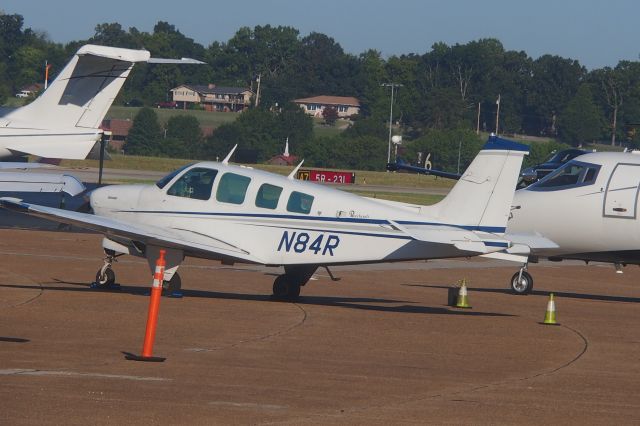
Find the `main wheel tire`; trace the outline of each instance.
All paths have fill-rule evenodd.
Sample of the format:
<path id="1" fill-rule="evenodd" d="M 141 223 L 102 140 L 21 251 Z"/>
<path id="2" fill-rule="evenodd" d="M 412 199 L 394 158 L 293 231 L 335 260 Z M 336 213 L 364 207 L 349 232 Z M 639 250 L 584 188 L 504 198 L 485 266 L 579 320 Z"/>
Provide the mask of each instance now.
<path id="1" fill-rule="evenodd" d="M 533 286 L 533 279 L 531 275 L 526 271 L 522 271 L 521 276 L 519 271 L 512 276 L 511 283 L 511 288 L 514 294 L 521 295 L 526 295 L 532 292 Z"/>
<path id="2" fill-rule="evenodd" d="M 274 281 L 272 290 L 273 292 L 273 297 L 277 299 L 284 299 L 287 293 L 287 289 L 288 285 L 286 275 L 279 275 Z"/>
<path id="3" fill-rule="evenodd" d="M 292 281 L 292 279 L 285 274 L 279 276 L 274 280 L 273 289 L 273 298 L 280 300 L 295 300 L 299 297 L 300 293 L 300 285 Z"/>
<path id="4" fill-rule="evenodd" d="M 96 274 L 95 282 L 98 287 L 110 287 L 114 285 L 116 277 L 114 272 L 110 267 L 104 271 L 104 275 L 101 275 L 102 269 L 98 270 Z"/>
<path id="5" fill-rule="evenodd" d="M 169 281 L 163 281 L 163 290 L 165 290 L 167 294 L 171 295 L 172 294 L 181 292 L 181 278 L 177 272 L 175 272 Z"/>

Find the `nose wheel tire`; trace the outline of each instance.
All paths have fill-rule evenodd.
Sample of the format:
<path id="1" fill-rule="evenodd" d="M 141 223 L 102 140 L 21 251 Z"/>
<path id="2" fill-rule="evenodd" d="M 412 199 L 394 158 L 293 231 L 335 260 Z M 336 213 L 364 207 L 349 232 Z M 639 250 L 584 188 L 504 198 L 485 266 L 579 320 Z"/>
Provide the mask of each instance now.
<path id="1" fill-rule="evenodd" d="M 94 283 L 96 287 L 106 288 L 107 287 L 114 287 L 116 278 L 114 271 L 109 268 L 104 270 L 104 274 L 102 269 L 98 270 L 96 274 L 95 281 Z"/>
<path id="2" fill-rule="evenodd" d="M 511 288 L 514 293 L 520 295 L 526 295 L 532 292 L 533 286 L 533 279 L 531 275 L 525 271 L 518 272 L 513 275 L 511 281 Z"/>
<path id="3" fill-rule="evenodd" d="M 275 280 L 273 286 L 273 298 L 277 300 L 285 300 L 292 301 L 298 299 L 300 292 L 300 285 L 296 283 L 290 278 L 285 274 L 278 276 Z"/>

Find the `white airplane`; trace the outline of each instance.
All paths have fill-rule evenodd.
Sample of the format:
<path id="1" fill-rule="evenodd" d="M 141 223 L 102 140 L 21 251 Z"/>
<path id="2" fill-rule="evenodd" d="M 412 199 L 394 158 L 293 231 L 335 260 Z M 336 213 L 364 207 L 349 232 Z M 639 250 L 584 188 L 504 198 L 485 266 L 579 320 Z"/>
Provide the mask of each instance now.
<path id="1" fill-rule="evenodd" d="M 47 158 L 66 159 L 85 159 L 97 142 L 101 140 L 104 131 L 99 126 L 136 62 L 186 64 L 197 64 L 202 62 L 187 58 L 178 60 L 151 58 L 149 51 L 128 49 L 94 45 L 84 45 L 76 53 L 45 91 L 39 97 L 29 104 L 11 111 L 0 118 L 0 161 L 31 155 Z M 3 171 L 0 181 L 10 185 L 12 191 L 45 191 L 53 187 L 75 196 L 76 184 L 64 185 L 66 177 L 41 174 L 12 173 Z M 34 163 L 6 162 L 0 164 L 0 168 L 35 168 Z"/>
<path id="2" fill-rule="evenodd" d="M 27 154 L 50 158 L 84 159 L 101 137 L 103 132 L 99 128 L 105 115 L 136 62 L 147 62 L 150 58 L 150 53 L 145 50 L 135 50 L 93 45 L 86 45 L 81 47 L 56 78 L 42 94 L 30 104 L 14 110 L 0 118 L 0 158 L 8 158 Z"/>
<path id="3" fill-rule="evenodd" d="M 533 279 L 526 269 L 529 261 L 536 261 L 541 258 L 558 261 L 568 259 L 614 263 L 618 272 L 622 272 L 620 267 L 627 264 L 640 264 L 640 226 L 638 206 L 638 196 L 640 189 L 640 151 L 623 153 L 604 152 L 583 154 L 570 161 L 542 179 L 526 188 L 516 191 L 506 237 L 515 244 L 507 251 L 512 260 L 522 262 L 524 266 L 511 278 L 511 289 L 518 294 L 527 294 L 533 289 Z M 489 255 L 489 257 L 500 257 L 503 253 Z"/>
<path id="4" fill-rule="evenodd" d="M 317 268 L 335 265 L 401 261 L 406 260 L 476 256 L 503 250 L 511 244 L 503 237 L 523 156 L 528 152 L 528 146 L 495 137 L 491 137 L 449 194 L 435 206 L 421 206 L 366 198 L 310 182 L 295 180 L 293 176 L 302 163 L 287 177 L 228 163 L 233 151 L 221 163 L 205 162 L 189 165 L 168 175 L 153 185 L 113 185 L 94 190 L 89 197 L 93 215 L 28 204 L 15 199 L 0 199 L 0 206 L 28 214 L 94 230 L 104 234 L 103 245 L 106 255 L 105 263 L 96 274 L 96 283 L 110 285 L 116 281 L 111 262 L 122 253 L 147 257 L 152 272 L 161 247 L 167 251 L 165 278 L 170 291 L 179 290 L 181 283 L 177 269 L 186 256 L 218 260 L 227 263 L 241 262 L 284 267 L 285 273 L 275 279 L 272 292 L 276 298 L 295 299 Z"/>

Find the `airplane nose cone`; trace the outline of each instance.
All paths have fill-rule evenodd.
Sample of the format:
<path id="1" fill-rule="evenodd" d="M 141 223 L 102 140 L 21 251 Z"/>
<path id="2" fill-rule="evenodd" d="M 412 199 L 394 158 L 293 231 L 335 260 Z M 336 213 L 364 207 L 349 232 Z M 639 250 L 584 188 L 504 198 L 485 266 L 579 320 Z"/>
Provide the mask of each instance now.
<path id="1" fill-rule="evenodd" d="M 93 190 L 90 194 L 90 198 L 89 200 L 91 207 L 95 210 L 105 206 L 107 198 L 107 194 L 109 193 L 108 187 L 98 188 Z"/>
<path id="2" fill-rule="evenodd" d="M 108 210 L 125 210 L 134 208 L 137 206 L 139 195 L 144 186 L 136 185 L 111 185 L 94 190 L 90 196 L 90 204 L 94 212 L 98 212 Z"/>

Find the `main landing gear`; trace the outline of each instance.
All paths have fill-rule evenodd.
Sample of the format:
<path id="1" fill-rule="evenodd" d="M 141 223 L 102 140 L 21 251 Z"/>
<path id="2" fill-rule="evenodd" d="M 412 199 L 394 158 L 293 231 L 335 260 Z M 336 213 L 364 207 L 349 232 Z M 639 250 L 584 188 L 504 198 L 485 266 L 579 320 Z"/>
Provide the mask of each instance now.
<path id="1" fill-rule="evenodd" d="M 511 288 L 514 293 L 518 295 L 526 295 L 532 292 L 533 286 L 533 279 L 531 275 L 526 271 L 527 266 L 525 264 L 519 271 L 512 276 L 511 281 Z"/>
<path id="2" fill-rule="evenodd" d="M 273 284 L 273 290 L 272 299 L 279 300 L 293 301 L 297 300 L 300 294 L 301 286 L 304 286 L 309 280 L 317 268 L 317 266 L 285 266 L 285 273 L 276 277 Z"/>

